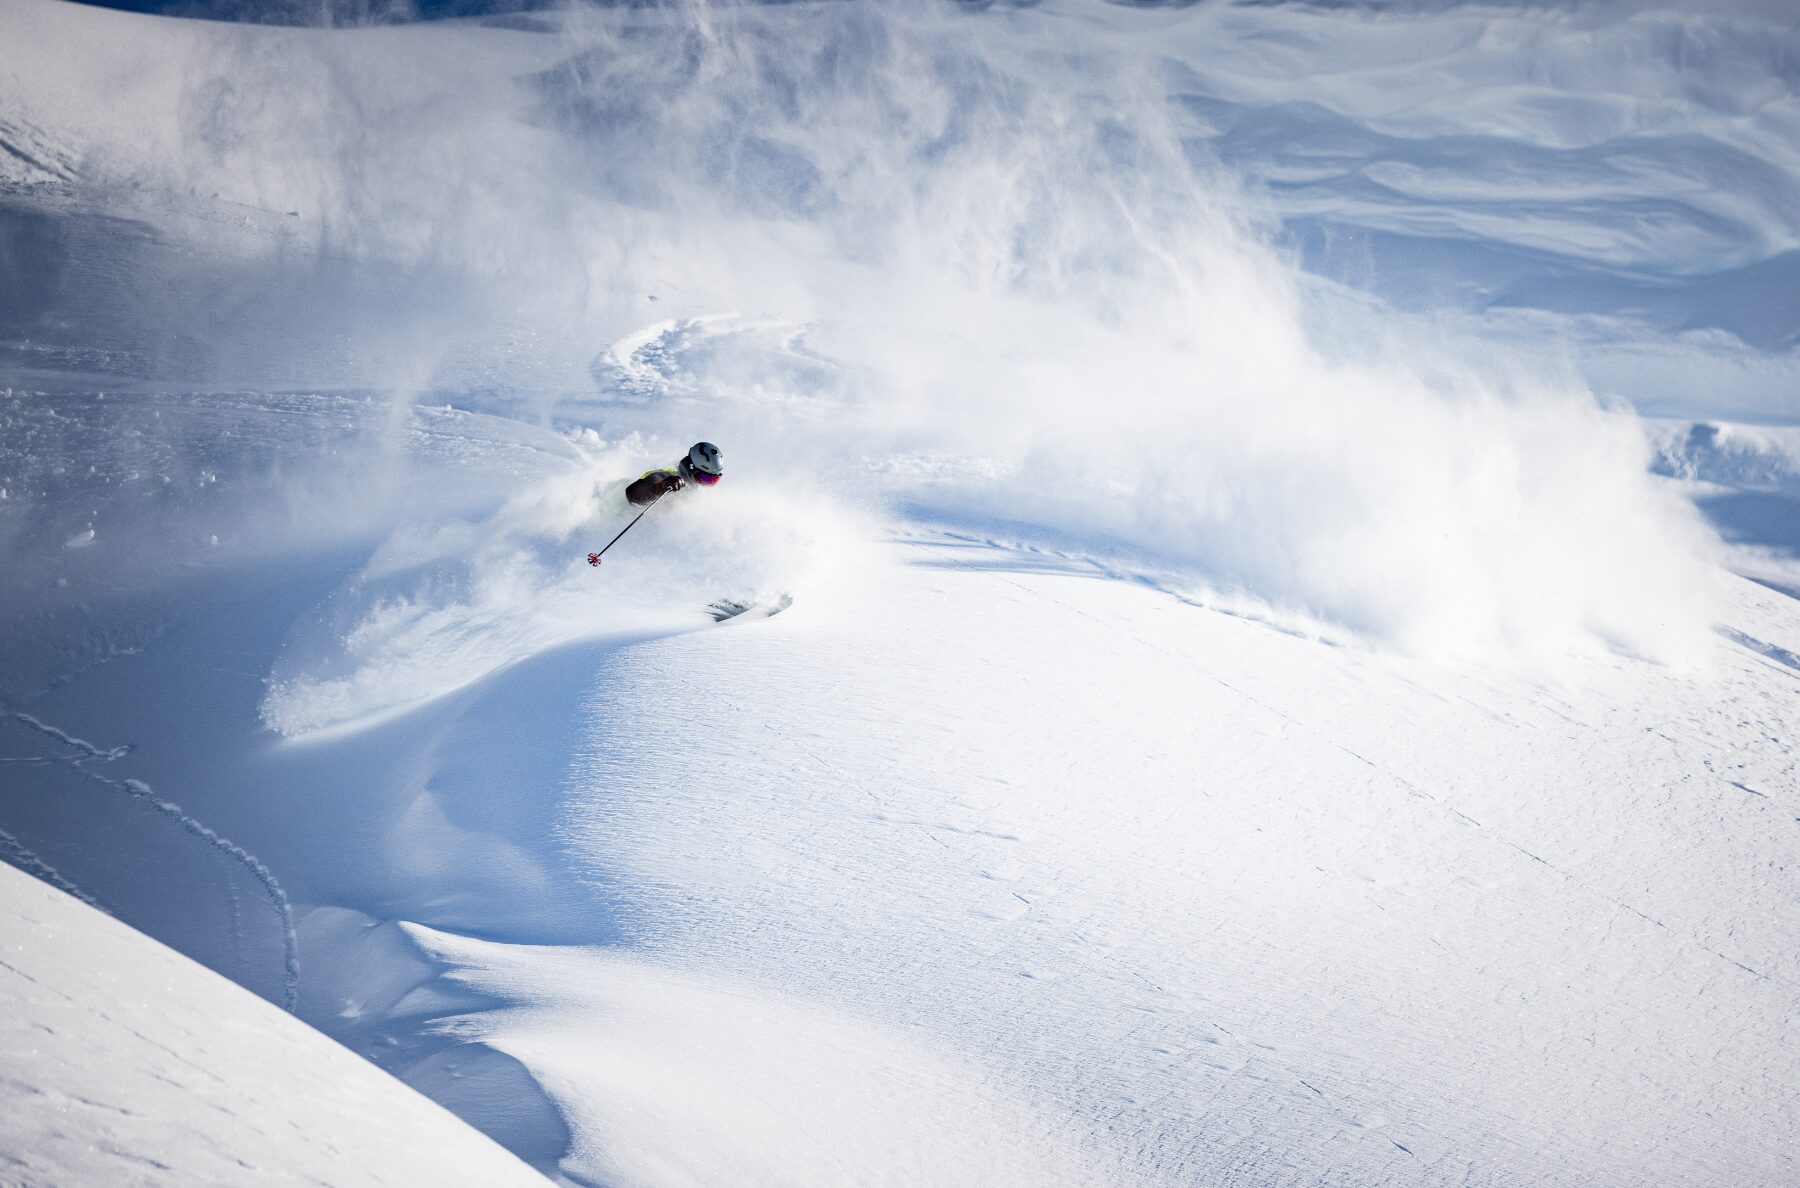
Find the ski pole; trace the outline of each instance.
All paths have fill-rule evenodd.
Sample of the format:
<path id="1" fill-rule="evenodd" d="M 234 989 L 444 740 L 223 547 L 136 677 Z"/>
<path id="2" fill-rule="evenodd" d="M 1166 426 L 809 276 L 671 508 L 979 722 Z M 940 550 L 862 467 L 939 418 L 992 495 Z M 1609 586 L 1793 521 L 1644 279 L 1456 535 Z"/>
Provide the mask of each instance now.
<path id="1" fill-rule="evenodd" d="M 659 495 L 635 517 L 605 546 L 597 552 L 590 552 L 587 558 L 590 566 L 599 567 L 602 555 L 621 539 L 631 528 L 659 502 L 663 496 Z"/>

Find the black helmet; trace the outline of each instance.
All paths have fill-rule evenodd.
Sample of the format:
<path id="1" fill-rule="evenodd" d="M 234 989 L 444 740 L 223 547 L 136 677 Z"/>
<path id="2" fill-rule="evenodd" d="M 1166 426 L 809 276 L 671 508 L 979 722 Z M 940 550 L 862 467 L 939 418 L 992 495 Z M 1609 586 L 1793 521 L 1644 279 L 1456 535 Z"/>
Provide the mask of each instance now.
<path id="1" fill-rule="evenodd" d="M 708 442 L 699 442 L 692 447 L 683 461 L 682 468 L 690 479 L 702 485 L 714 485 L 722 476 L 722 466 L 720 452 L 716 446 Z"/>

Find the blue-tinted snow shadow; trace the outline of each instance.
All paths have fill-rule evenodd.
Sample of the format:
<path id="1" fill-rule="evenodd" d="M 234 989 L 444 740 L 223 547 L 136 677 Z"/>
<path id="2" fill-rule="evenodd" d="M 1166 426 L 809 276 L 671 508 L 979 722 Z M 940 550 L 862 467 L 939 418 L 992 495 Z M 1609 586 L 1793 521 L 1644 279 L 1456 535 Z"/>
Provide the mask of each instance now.
<path id="1" fill-rule="evenodd" d="M 1246 594 L 1219 593 L 1191 563 L 1102 547 L 1055 529 L 1018 521 L 959 519 L 945 516 L 940 509 L 913 504 L 901 506 L 921 518 L 900 541 L 916 550 L 905 562 L 913 567 L 975 571 L 1021 576 L 1048 575 L 1130 583 L 1196 609 L 1250 622 L 1290 637 L 1335 647 L 1342 643 L 1325 625 L 1296 614 L 1285 614 Z"/>
<path id="2" fill-rule="evenodd" d="M 1726 541 L 1759 549 L 1779 560 L 1800 560 L 1800 499 L 1769 492 L 1736 491 L 1732 493 L 1699 497 L 1694 501 Z M 1800 673 L 1800 654 L 1779 643 L 1756 638 L 1733 626 L 1721 624 L 1714 628 L 1719 635 L 1794 673 Z M 1746 572 L 1744 576 L 1767 589 L 1788 598 L 1800 600 L 1800 585 L 1766 573 Z"/>
<path id="3" fill-rule="evenodd" d="M 1758 546 L 1789 557 L 1800 558 L 1800 498 L 1781 493 L 1738 490 L 1725 493 L 1695 496 L 1695 504 L 1728 543 Z"/>
<path id="4" fill-rule="evenodd" d="M 1135 580 L 1138 572 L 1177 566 L 1137 552 L 1127 556 L 1115 548 L 1098 547 L 1092 538 L 1030 521 L 966 515 L 953 508 L 919 500 L 902 500 L 893 508 L 907 526 L 901 542 L 921 547 L 909 561 L 913 566 L 977 568 L 996 572 L 1045 573 L 1112 580 Z"/>
<path id="5" fill-rule="evenodd" d="M 516 663 L 456 692 L 367 728 L 266 745 L 250 764 L 276 793 L 286 837 L 268 843 L 277 861 L 304 867 L 305 900 L 355 909 L 377 919 L 404 919 L 487 940 L 524 944 L 611 943 L 618 938 L 611 911 L 595 894 L 566 876 L 556 832 L 570 757 L 581 740 L 582 702 L 619 652 L 667 633 L 657 632 L 569 644 Z M 335 839 L 337 850 L 319 853 L 320 840 Z"/>
<path id="6" fill-rule="evenodd" d="M 4 755 L 34 761 L 4 768 L 0 825 L 22 848 L 134 926 L 271 1000 L 282 1002 L 289 957 L 296 948 L 300 1017 L 417 1086 L 545 1171 L 554 1173 L 571 1140 L 559 1111 L 519 1062 L 459 1034 L 457 1017 L 508 1005 L 467 991 L 448 968 L 405 937 L 400 920 L 502 943 L 610 945 L 620 933 L 604 892 L 576 878 L 563 859 L 558 826 L 569 763 L 584 735 L 587 696 L 628 650 L 670 631 L 645 631 L 559 646 L 371 727 L 314 740 L 281 740 L 259 718 L 266 677 L 294 621 L 361 566 L 366 550 L 242 569 L 194 571 L 165 591 L 86 601 L 32 620 L 34 630 L 74 642 L 47 651 L 10 634 L 0 647 L 0 668 L 14 697 L 0 726 Z M 180 808 L 180 818 L 153 809 L 149 795 Z M 259 886 L 255 869 L 268 871 L 276 891 Z"/>
<path id="7" fill-rule="evenodd" d="M 234 774 L 235 760 L 258 744 L 261 667 L 293 615 L 337 582 L 356 556 L 312 556 L 304 567 L 290 564 L 232 570 L 200 566 L 133 590 L 106 574 L 74 588 L 73 596 L 0 626 L 0 672 L 6 699 L 0 742 L 8 754 L 42 757 L 43 763 L 11 773 L 0 791 L 0 827 L 119 919 L 273 1001 L 283 1002 L 287 990 L 285 924 L 293 871 L 279 872 L 272 887 L 264 886 L 253 863 L 266 831 L 260 827 L 261 789 Z"/>
<path id="8" fill-rule="evenodd" d="M 1040 550 L 1029 545 L 988 539 L 974 539 L 948 534 L 941 537 L 907 541 L 921 551 L 907 558 L 907 565 L 923 568 L 948 569 L 953 568 L 1015 574 L 1053 574 L 1061 576 L 1108 579 L 1119 577 L 1088 558 Z"/>
<path id="9" fill-rule="evenodd" d="M 377 919 L 406 919 L 486 938 L 524 943 L 605 942 L 613 936 L 606 908 L 561 878 L 555 821 L 585 691 L 605 676 L 610 657 L 662 632 L 570 644 L 539 654 L 378 725 L 320 740 L 281 740 L 259 718 L 266 677 L 293 623 L 361 562 L 347 556 L 298 560 L 247 572 L 203 571 L 133 608 L 134 597 L 88 602 L 32 621 L 36 631 L 73 641 L 54 652 L 20 645 L 21 664 L 2 664 L 15 695 L 0 734 L 12 756 L 43 761 L 11 771 L 0 803 L 0 824 L 101 898 L 128 922 L 267 996 L 272 988 L 232 952 L 261 922 L 250 912 L 221 927 L 210 908 L 245 892 L 244 872 L 209 856 L 205 845 L 116 785 L 133 780 L 266 864 L 293 904 L 348 907 Z M 44 730 L 88 741 L 108 757 L 89 756 Z"/>
<path id="10" fill-rule="evenodd" d="M 627 652 L 670 632 L 646 632 L 560 646 L 491 674 L 473 685 L 364 730 L 275 744 L 254 762 L 268 772 L 293 838 L 336 839 L 337 849 L 327 857 L 303 839 L 290 852 L 272 842 L 273 862 L 307 864 L 307 900 L 351 909 L 361 920 L 333 919 L 329 909 L 303 922 L 302 975 L 302 1013 L 315 1025 L 426 1093 L 539 1169 L 560 1177 L 573 1137 L 559 1107 L 519 1060 L 467 1036 L 469 1017 L 513 1004 L 472 991 L 456 977 L 456 970 L 392 923 L 398 919 L 502 944 L 613 946 L 622 942 L 617 912 L 607 893 L 566 864 L 560 837 L 570 759 L 586 738 L 588 697 Z M 364 1019 L 344 1017 L 373 987 L 392 1008 Z M 381 943 L 357 943 L 366 934 Z"/>

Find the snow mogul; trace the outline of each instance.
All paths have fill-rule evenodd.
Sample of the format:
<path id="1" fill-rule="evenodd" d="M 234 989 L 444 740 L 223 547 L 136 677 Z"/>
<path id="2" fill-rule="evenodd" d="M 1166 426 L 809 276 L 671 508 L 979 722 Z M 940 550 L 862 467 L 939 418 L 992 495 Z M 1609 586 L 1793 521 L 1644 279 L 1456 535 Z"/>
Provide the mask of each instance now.
<path id="1" fill-rule="evenodd" d="M 602 555 L 623 537 L 651 507 L 666 496 L 681 491 L 691 484 L 706 487 L 716 485 L 722 477 L 721 452 L 712 443 L 703 441 L 695 444 L 675 467 L 648 471 L 627 486 L 625 496 L 629 504 L 643 509 L 603 549 L 586 555 L 590 566 L 600 566 Z"/>
<path id="2" fill-rule="evenodd" d="M 721 456 L 717 447 L 709 442 L 698 442 L 675 467 L 648 471 L 626 488 L 625 497 L 632 505 L 647 508 L 666 495 L 680 491 L 690 484 L 709 487 L 717 484 L 722 476 Z"/>

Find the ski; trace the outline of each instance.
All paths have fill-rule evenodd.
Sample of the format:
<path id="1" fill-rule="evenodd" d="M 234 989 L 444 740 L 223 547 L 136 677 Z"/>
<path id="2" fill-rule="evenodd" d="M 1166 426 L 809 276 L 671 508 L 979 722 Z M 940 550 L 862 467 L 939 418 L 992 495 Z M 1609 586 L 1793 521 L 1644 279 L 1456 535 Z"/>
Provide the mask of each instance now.
<path id="1" fill-rule="evenodd" d="M 789 608 L 793 600 L 791 594 L 783 593 L 769 599 L 748 601 L 731 598 L 721 598 L 707 605 L 706 611 L 718 624 L 747 616 L 754 618 L 769 618 Z"/>

